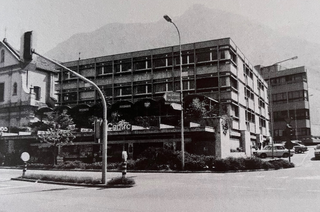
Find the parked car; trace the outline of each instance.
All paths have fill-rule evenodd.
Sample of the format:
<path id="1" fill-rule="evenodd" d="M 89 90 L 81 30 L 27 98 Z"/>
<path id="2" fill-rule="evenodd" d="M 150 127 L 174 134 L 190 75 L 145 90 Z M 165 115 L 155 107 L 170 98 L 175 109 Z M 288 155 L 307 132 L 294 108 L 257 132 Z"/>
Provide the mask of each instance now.
<path id="1" fill-rule="evenodd" d="M 317 145 L 314 150 L 314 153 L 315 159 L 320 159 L 320 144 L 317 144 Z"/>
<path id="2" fill-rule="evenodd" d="M 308 148 L 304 145 L 300 143 L 293 143 L 294 146 L 293 147 L 294 152 L 297 153 L 305 153 L 303 152 L 308 151 Z"/>
<path id="3" fill-rule="evenodd" d="M 255 155 L 262 158 L 271 157 L 272 157 L 272 153 L 274 157 L 289 157 L 289 150 L 285 148 L 283 144 L 274 144 L 273 147 L 273 152 L 272 149 L 272 145 L 268 145 L 263 148 L 264 149 L 258 150 L 256 151 Z M 294 153 L 294 151 L 290 151 L 290 155 L 291 157 Z"/>

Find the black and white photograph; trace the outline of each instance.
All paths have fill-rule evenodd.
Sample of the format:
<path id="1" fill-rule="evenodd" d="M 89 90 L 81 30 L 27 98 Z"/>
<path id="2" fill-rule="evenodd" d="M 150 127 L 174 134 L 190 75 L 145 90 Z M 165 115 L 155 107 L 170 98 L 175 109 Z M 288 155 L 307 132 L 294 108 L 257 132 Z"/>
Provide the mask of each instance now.
<path id="1" fill-rule="evenodd" d="M 146 0 L 0 0 L 0 212 L 101 212 L 249 212 L 318 211 L 320 206 L 320 87 L 320 3 L 316 0 Z"/>

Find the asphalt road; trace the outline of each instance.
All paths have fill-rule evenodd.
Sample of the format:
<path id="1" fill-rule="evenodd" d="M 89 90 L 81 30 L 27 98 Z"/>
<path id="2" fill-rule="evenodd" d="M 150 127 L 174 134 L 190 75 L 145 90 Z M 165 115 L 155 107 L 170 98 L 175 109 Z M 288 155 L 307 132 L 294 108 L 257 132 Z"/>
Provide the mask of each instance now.
<path id="1" fill-rule="evenodd" d="M 320 161 L 313 160 L 313 149 L 309 148 L 309 152 L 294 155 L 291 159 L 296 168 L 270 171 L 241 172 L 231 173 L 128 173 L 126 177 L 133 177 L 137 185 L 132 188 L 93 188 L 13 181 L 9 178 L 21 175 L 22 170 L 0 169 L 0 212 L 28 211 L 33 212 L 53 211 L 57 212 L 108 211 L 114 212 L 135 211 L 155 212 L 166 211 L 219 211 L 223 212 L 234 211 L 240 212 L 245 211 L 288 211 L 292 212 L 299 211 L 320 211 Z M 101 177 L 101 172 L 54 172 L 55 174 L 84 175 L 95 177 Z M 108 179 L 121 175 L 121 173 L 108 172 Z M 39 173 L 39 171 L 28 170 L 28 173 Z"/>

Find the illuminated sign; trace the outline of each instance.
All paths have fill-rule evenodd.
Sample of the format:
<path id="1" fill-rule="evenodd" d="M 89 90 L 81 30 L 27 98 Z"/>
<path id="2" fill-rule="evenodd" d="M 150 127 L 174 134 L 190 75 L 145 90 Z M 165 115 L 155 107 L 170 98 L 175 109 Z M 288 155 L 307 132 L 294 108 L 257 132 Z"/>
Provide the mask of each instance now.
<path id="1" fill-rule="evenodd" d="M 109 123 L 108 126 L 108 131 L 131 131 L 132 127 L 132 125 L 130 123 L 123 120 L 117 123 L 118 124 Z"/>
<path id="2" fill-rule="evenodd" d="M 8 130 L 8 128 L 6 127 L 0 127 L 0 132 L 7 132 Z"/>

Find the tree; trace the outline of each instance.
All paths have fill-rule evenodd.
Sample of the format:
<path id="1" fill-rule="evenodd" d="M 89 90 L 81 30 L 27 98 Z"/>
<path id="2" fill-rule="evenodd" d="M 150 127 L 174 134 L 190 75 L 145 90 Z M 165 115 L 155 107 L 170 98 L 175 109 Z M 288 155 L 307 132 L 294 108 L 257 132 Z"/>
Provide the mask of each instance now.
<path id="1" fill-rule="evenodd" d="M 53 157 L 53 163 L 55 166 L 57 161 L 56 158 L 57 156 L 60 148 L 65 145 L 72 142 L 75 138 L 75 135 L 73 134 L 74 130 L 75 132 L 74 125 L 72 118 L 64 111 L 61 113 L 57 112 L 53 112 L 51 116 L 50 114 L 47 119 L 43 121 L 46 126 L 47 126 L 47 130 L 42 133 L 38 134 L 38 138 L 41 142 L 49 144 L 52 149 Z"/>

